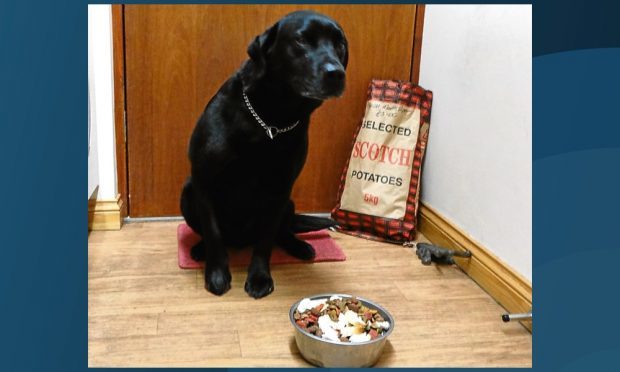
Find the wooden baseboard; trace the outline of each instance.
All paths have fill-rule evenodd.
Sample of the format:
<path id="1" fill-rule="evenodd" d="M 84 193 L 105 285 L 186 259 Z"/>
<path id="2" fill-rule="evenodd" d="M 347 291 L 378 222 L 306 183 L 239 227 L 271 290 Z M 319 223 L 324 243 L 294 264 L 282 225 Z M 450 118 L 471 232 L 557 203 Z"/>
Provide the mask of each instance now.
<path id="1" fill-rule="evenodd" d="M 462 251 L 469 250 L 472 254 L 472 258 L 455 258 L 457 265 L 485 290 L 502 306 L 510 313 L 524 313 L 530 311 L 532 307 L 532 284 L 511 268 L 488 250 L 430 207 L 421 203 L 419 213 L 419 231 L 433 243 L 445 247 Z M 530 320 L 521 322 L 531 333 L 532 330 L 532 322 Z M 497 321 L 501 321 L 499 313 Z"/>
<path id="2" fill-rule="evenodd" d="M 122 223 L 122 213 L 124 206 L 120 193 L 115 199 L 109 200 L 95 200 L 93 201 L 89 200 L 88 215 L 88 229 L 97 231 L 100 230 L 120 230 Z"/>

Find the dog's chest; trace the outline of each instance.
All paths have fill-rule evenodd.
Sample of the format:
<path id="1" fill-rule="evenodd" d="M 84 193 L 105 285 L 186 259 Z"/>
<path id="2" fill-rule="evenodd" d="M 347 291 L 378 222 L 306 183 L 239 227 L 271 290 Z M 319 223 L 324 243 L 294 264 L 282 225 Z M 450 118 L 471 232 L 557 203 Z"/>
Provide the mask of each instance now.
<path id="1" fill-rule="evenodd" d="M 305 162 L 307 150 L 307 142 L 302 138 L 276 138 L 272 140 L 267 138 L 261 141 L 253 142 L 247 142 L 237 149 L 237 155 L 231 166 L 226 169 L 228 180 L 236 180 L 235 183 L 244 187 L 259 190 L 271 190 L 278 193 L 290 190 L 295 180 L 301 171 Z"/>

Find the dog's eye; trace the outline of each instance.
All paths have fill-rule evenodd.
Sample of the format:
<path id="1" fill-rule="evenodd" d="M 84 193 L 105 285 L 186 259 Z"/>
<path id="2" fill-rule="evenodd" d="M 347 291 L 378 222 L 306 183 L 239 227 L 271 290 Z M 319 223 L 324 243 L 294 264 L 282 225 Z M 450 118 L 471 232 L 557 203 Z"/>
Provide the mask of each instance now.
<path id="1" fill-rule="evenodd" d="M 303 45 L 307 44 L 308 41 L 307 40 L 303 35 L 298 35 L 295 41 L 299 44 Z"/>
<path id="2" fill-rule="evenodd" d="M 340 43 L 336 44 L 336 50 L 339 55 L 343 57 L 346 52 L 346 47 L 343 43 Z"/>

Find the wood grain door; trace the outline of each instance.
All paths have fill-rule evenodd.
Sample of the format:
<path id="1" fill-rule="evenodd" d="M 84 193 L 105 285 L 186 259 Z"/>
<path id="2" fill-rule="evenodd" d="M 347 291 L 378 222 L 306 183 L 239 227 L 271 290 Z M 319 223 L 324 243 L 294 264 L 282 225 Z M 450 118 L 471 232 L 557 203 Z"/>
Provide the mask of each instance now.
<path id="1" fill-rule="evenodd" d="M 307 163 L 292 193 L 299 212 L 327 212 L 335 205 L 340 176 L 351 149 L 353 133 L 364 111 L 367 86 L 371 78 L 411 80 L 412 70 L 416 5 L 128 5 L 124 8 L 125 50 L 127 165 L 129 216 L 134 217 L 179 215 L 179 197 L 182 185 L 189 172 L 187 148 L 191 132 L 204 106 L 221 85 L 247 58 L 246 49 L 250 41 L 285 14 L 298 9 L 313 9 L 333 17 L 342 25 L 348 37 L 350 50 L 346 92 L 341 98 L 327 102 L 313 114 L 310 129 L 310 147 Z"/>

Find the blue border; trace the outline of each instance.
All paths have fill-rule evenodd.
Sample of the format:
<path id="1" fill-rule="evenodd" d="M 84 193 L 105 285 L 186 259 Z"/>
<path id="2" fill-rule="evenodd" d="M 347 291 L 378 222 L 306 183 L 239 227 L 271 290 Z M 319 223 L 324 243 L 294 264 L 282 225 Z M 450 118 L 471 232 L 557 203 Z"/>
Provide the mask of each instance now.
<path id="1" fill-rule="evenodd" d="M 87 240 L 85 191 L 87 175 L 86 120 L 87 90 L 87 23 L 86 2 L 4 2 L 0 2 L 0 167 L 3 173 L 0 189 L 2 200 L 0 294 L 3 344 L 0 350 L 3 370 L 63 371 L 84 370 L 87 365 Z M 534 368 L 540 370 L 605 370 L 615 366 L 620 347 L 618 323 L 614 319 L 618 295 L 615 267 L 620 255 L 616 236 L 620 185 L 620 131 L 618 123 L 620 40 L 617 17 L 620 12 L 619 2 L 553 1 L 535 2 L 533 10 L 534 132 L 534 214 L 534 265 L 535 298 Z"/>

